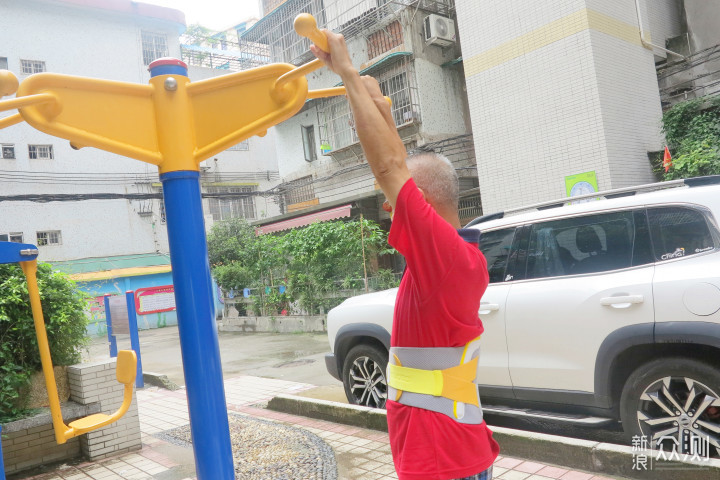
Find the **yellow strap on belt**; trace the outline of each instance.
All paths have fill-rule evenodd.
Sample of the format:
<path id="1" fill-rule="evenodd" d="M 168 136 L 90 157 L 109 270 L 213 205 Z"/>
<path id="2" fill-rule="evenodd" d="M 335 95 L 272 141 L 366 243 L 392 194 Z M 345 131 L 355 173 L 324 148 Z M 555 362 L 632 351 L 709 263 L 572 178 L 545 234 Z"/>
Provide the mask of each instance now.
<path id="1" fill-rule="evenodd" d="M 442 370 L 426 370 L 390 364 L 387 365 L 388 385 L 396 390 L 443 397 L 455 401 L 479 406 L 477 387 L 473 382 L 475 378 L 477 369 L 477 357 L 469 362 Z"/>

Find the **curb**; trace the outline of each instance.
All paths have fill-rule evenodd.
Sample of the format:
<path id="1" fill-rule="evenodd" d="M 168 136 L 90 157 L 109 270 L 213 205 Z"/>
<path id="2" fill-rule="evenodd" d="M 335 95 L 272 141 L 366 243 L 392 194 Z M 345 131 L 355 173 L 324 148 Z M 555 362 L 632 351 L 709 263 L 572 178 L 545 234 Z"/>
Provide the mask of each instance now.
<path id="1" fill-rule="evenodd" d="M 571 438 L 499 427 L 492 427 L 493 437 L 500 445 L 502 455 L 548 463 L 605 475 L 611 475 L 640 480 L 677 480 L 681 478 L 691 478 L 695 480 L 718 480 L 720 476 L 720 460 L 713 459 L 700 461 L 674 461 L 656 460 L 652 454 L 656 452 L 633 450 L 633 447 Z M 268 402 L 267 409 L 285 413 L 387 432 L 387 422 L 385 410 L 291 395 L 278 395 Z M 643 455 L 647 457 L 647 470 L 637 470 L 638 458 Z M 669 459 L 671 452 L 665 452 Z"/>
<path id="2" fill-rule="evenodd" d="M 156 386 L 162 388 L 173 391 L 182 388 L 170 380 L 168 378 L 166 375 L 157 373 L 149 372 L 143 372 L 143 382 L 148 385 Z"/>

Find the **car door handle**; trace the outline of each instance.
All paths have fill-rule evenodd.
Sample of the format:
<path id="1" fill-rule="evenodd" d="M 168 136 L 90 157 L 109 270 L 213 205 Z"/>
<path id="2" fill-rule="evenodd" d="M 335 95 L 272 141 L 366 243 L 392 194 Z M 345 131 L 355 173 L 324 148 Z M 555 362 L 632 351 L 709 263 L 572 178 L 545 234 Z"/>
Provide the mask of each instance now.
<path id="1" fill-rule="evenodd" d="M 477 312 L 481 315 L 489 314 L 490 312 L 499 310 L 500 306 L 499 304 L 489 303 L 481 303 L 479 312 Z"/>
<path id="2" fill-rule="evenodd" d="M 634 304 L 638 304 L 644 302 L 644 295 L 626 295 L 622 296 L 605 297 L 600 299 L 600 304 L 604 306 L 610 306 L 614 308 L 627 308 Z"/>

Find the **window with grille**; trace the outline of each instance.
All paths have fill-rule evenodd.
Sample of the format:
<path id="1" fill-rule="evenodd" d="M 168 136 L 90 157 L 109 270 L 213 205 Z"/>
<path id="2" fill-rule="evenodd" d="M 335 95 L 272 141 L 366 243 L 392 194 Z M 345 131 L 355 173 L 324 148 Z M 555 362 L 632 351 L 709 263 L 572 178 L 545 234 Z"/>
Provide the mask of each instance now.
<path id="1" fill-rule="evenodd" d="M 396 63 L 389 68 L 375 75 L 379 82 L 383 94 L 390 97 L 392 101 L 391 110 L 395 123 L 398 127 L 420 121 L 420 110 L 417 101 L 418 96 L 411 62 L 401 61 Z M 321 121 L 321 142 L 323 151 L 336 151 L 349 146 L 359 141 L 354 128 L 354 122 L 348 103 L 345 98 L 339 97 L 325 99 L 320 113 Z"/>
<path id="2" fill-rule="evenodd" d="M 396 125 L 401 126 L 415 121 L 419 121 L 419 107 L 414 101 L 417 97 L 416 88 L 410 83 L 414 79 L 408 65 L 400 64 L 380 74 L 377 78 L 383 94 L 391 98 L 392 102 L 392 114 Z"/>
<path id="3" fill-rule="evenodd" d="M 21 59 L 21 67 L 22 73 L 27 75 L 37 73 L 45 72 L 46 70 L 44 61 L 34 60 L 29 60 Z"/>
<path id="4" fill-rule="evenodd" d="M 14 145 L 10 144 L 2 144 L 0 151 L 0 158 L 7 159 L 15 159 L 15 149 Z"/>
<path id="5" fill-rule="evenodd" d="M 148 65 L 155 60 L 159 58 L 166 57 L 169 55 L 167 40 L 166 35 L 153 33 L 151 32 L 143 31 L 141 32 L 142 42 L 142 46 L 143 60 L 145 65 Z"/>
<path id="6" fill-rule="evenodd" d="M 245 140 L 241 142 L 228 148 L 229 151 L 248 151 L 249 149 L 249 140 Z"/>
<path id="7" fill-rule="evenodd" d="M 60 245 L 61 243 L 61 233 L 58 229 L 57 231 L 37 231 L 37 246 Z"/>
<path id="8" fill-rule="evenodd" d="M 292 205 L 311 201 L 316 198 L 312 181 L 312 176 L 307 176 L 288 183 L 285 191 L 283 195 L 283 200 L 285 207 Z"/>
<path id="9" fill-rule="evenodd" d="M 395 21 L 386 27 L 373 33 L 368 36 L 367 42 L 368 58 L 371 59 L 380 55 L 403 43 L 402 29 L 399 21 Z"/>
<path id="10" fill-rule="evenodd" d="M 240 197 L 214 197 L 208 199 L 208 203 L 209 209 L 214 221 L 227 220 L 233 218 L 256 219 L 254 196 L 249 195 Z M 240 186 L 238 187 L 208 187 L 208 193 L 222 194 L 225 193 L 250 193 L 255 192 L 256 187 L 252 186 Z"/>
<path id="11" fill-rule="evenodd" d="M 30 159 L 53 159 L 53 149 L 52 145 L 28 145 L 28 153 Z"/>
<path id="12" fill-rule="evenodd" d="M 7 70 L 8 68 L 8 61 L 7 57 L 0 57 L 0 69 Z"/>
<path id="13" fill-rule="evenodd" d="M 311 126 L 301 126 L 303 147 L 304 149 L 304 156 L 306 161 L 309 162 L 316 160 L 317 156 L 316 152 L 314 130 L 314 126 L 310 125 Z"/>

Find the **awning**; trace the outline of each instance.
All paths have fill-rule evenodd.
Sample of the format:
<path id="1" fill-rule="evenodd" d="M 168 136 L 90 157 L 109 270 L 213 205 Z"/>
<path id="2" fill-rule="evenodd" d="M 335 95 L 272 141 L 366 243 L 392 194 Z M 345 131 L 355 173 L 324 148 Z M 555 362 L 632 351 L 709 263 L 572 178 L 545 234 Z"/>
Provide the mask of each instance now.
<path id="1" fill-rule="evenodd" d="M 138 254 L 104 257 L 87 258 L 68 261 L 51 262 L 53 269 L 66 273 L 72 279 L 76 281 L 88 281 L 162 273 L 171 272 L 170 259 L 168 255 L 153 253 L 147 254 Z"/>
<path id="2" fill-rule="evenodd" d="M 315 222 L 327 221 L 350 216 L 351 208 L 351 204 L 346 205 L 286 220 L 257 227 L 256 230 L 256 235 L 260 235 L 278 231 L 287 230 L 308 225 Z"/>

